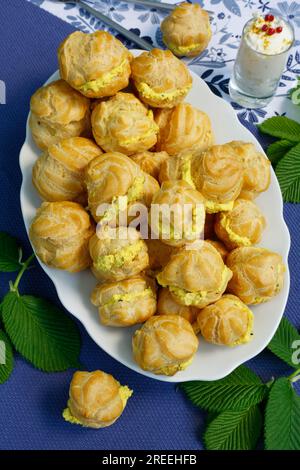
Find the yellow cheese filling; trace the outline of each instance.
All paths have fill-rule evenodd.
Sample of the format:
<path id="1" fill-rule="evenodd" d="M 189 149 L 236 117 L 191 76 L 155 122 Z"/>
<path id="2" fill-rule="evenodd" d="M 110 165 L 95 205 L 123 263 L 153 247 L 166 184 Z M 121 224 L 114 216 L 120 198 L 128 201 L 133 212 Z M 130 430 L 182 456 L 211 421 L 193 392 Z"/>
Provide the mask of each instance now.
<path id="1" fill-rule="evenodd" d="M 243 237 L 234 232 L 230 227 L 230 221 L 227 219 L 226 214 L 221 214 L 220 221 L 221 226 L 223 227 L 226 232 L 228 236 L 230 241 L 239 245 L 240 246 L 250 246 L 252 245 L 251 240 L 247 237 Z"/>
<path id="2" fill-rule="evenodd" d="M 133 261 L 136 256 L 142 251 L 144 250 L 144 241 L 140 240 L 130 245 L 122 248 L 117 252 L 113 254 L 106 255 L 98 257 L 97 261 L 94 264 L 95 269 L 99 271 L 105 271 L 103 272 L 109 271 L 113 268 L 118 268 L 122 267 L 125 263 L 129 263 Z"/>
<path id="3" fill-rule="evenodd" d="M 164 40 L 164 42 L 171 51 L 175 53 L 175 55 L 185 55 L 202 47 L 200 43 L 196 43 L 186 46 L 181 46 L 173 44 L 175 43 L 169 42 L 168 42 Z"/>
<path id="4" fill-rule="evenodd" d="M 191 174 L 191 155 L 190 157 L 186 157 L 186 158 L 182 165 L 182 180 L 186 181 L 192 187 L 195 189 L 195 185 Z"/>
<path id="5" fill-rule="evenodd" d="M 109 72 L 104 73 L 100 78 L 89 81 L 78 87 L 79 90 L 85 93 L 85 92 L 92 91 L 96 93 L 100 91 L 100 90 L 108 85 L 116 78 L 124 73 L 129 59 L 125 58 L 117 67 L 114 68 Z"/>
<path id="6" fill-rule="evenodd" d="M 206 200 L 205 203 L 206 211 L 209 213 L 214 213 L 226 211 L 230 211 L 233 209 L 234 201 L 230 201 L 226 203 L 220 203 L 210 200 Z"/>
<path id="7" fill-rule="evenodd" d="M 133 136 L 129 138 L 121 140 L 119 142 L 121 146 L 127 146 L 144 140 L 150 137 L 154 134 L 157 134 L 159 130 L 158 126 L 153 119 L 153 111 L 148 109 L 147 113 L 147 117 L 151 119 L 152 121 L 147 132 L 146 132 L 142 135 Z"/>
<path id="8" fill-rule="evenodd" d="M 251 335 L 253 328 L 254 317 L 252 311 L 246 306 L 241 303 L 235 302 L 234 305 L 236 305 L 241 311 L 241 309 L 246 312 L 247 312 L 248 318 L 248 322 L 247 329 L 244 335 L 239 339 L 235 341 L 231 344 L 228 346 L 234 346 L 246 343 L 250 341 L 251 339 Z"/>
<path id="9" fill-rule="evenodd" d="M 190 89 L 192 85 L 191 84 L 184 87 L 171 92 L 155 92 L 146 82 L 136 83 L 136 87 L 138 91 L 141 95 L 147 99 L 157 101 L 172 102 L 177 99 L 181 97 L 186 95 Z"/>

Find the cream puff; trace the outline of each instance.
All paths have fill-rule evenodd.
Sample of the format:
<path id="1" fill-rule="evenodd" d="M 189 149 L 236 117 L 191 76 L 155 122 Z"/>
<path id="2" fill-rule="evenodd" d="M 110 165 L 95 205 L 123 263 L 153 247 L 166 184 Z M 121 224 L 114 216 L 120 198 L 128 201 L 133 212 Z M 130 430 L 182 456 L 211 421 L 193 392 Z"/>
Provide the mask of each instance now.
<path id="1" fill-rule="evenodd" d="M 226 248 L 226 247 L 221 241 L 217 240 L 205 239 L 206 242 L 210 244 L 218 251 L 222 258 L 224 262 L 225 263 L 227 256 L 229 252 Z"/>
<path id="2" fill-rule="evenodd" d="M 203 233 L 205 217 L 205 201 L 202 195 L 183 180 L 177 181 L 167 181 L 163 183 L 159 191 L 155 193 L 152 200 L 150 221 L 152 231 L 158 235 L 162 242 L 168 245 L 179 247 L 199 239 Z"/>
<path id="3" fill-rule="evenodd" d="M 175 7 L 173 11 L 161 22 L 161 29 L 163 36 L 163 41 L 170 50 L 177 56 L 184 56 L 191 57 L 199 55 L 207 47 L 212 35 L 208 13 L 201 8 L 199 4 L 181 3 Z"/>
<path id="4" fill-rule="evenodd" d="M 197 319 L 194 325 L 194 330 L 201 333 L 205 340 L 211 343 L 218 345 L 234 346 L 249 342 L 251 338 L 252 333 L 254 316 L 250 309 L 237 297 L 233 295 L 224 295 L 215 303 L 207 306 L 198 313 Z"/>
<path id="5" fill-rule="evenodd" d="M 271 164 L 268 158 L 262 153 L 257 151 L 255 147 L 252 143 L 247 143 L 239 141 L 232 141 L 230 144 L 236 153 L 237 157 L 242 161 L 244 169 L 244 173 L 242 189 L 240 195 L 241 198 L 246 199 L 254 199 L 262 192 L 266 191 L 270 184 L 271 174 L 270 167 L 271 169 Z"/>
<path id="6" fill-rule="evenodd" d="M 135 331 L 132 342 L 133 352 L 134 359 L 141 368 L 155 374 L 172 375 L 179 371 L 183 370 L 191 363 L 198 348 L 198 340 L 190 323 L 184 318 L 178 315 L 160 315 L 151 317 L 139 330 Z"/>
<path id="7" fill-rule="evenodd" d="M 232 210 L 235 199 L 239 196 L 242 188 L 244 171 L 242 161 L 236 157 L 235 151 L 229 143 L 222 145 L 216 145 L 207 150 L 199 155 L 191 159 L 191 175 L 196 189 L 203 195 L 206 200 L 206 210 L 210 213 Z"/>
<path id="8" fill-rule="evenodd" d="M 164 161 L 161 165 L 158 179 L 161 184 L 165 181 L 170 181 L 183 180 L 187 182 L 191 187 L 195 188 L 195 187 L 191 173 L 191 163 L 193 156 L 194 158 L 193 152 L 184 151 Z"/>
<path id="9" fill-rule="evenodd" d="M 250 246 L 259 243 L 261 239 L 263 231 L 266 225 L 266 221 L 258 206 L 250 200 L 241 199 L 237 199 L 234 203 L 232 210 L 228 212 L 221 212 L 216 215 L 214 230 L 217 236 L 226 246 L 230 250 L 240 246 Z"/>
<path id="10" fill-rule="evenodd" d="M 281 255 L 263 248 L 250 246 L 252 247 L 240 247 L 230 252 L 226 260 L 227 265 L 233 273 L 232 278 L 228 285 L 228 292 L 238 296 L 245 304 L 258 304 L 268 301 L 274 296 L 278 294 L 283 287 L 285 267 Z"/>
<path id="11" fill-rule="evenodd" d="M 203 151 L 210 147 L 214 142 L 213 132 L 209 116 L 204 112 L 194 107 L 188 103 L 181 103 L 170 109 L 160 109 L 155 112 L 155 120 L 159 127 L 159 134 L 156 149 L 160 151 L 165 151 L 172 155 L 176 155 L 184 151 Z"/>
<path id="12" fill-rule="evenodd" d="M 43 150 L 47 149 L 49 146 L 69 137 L 74 137 L 83 135 L 88 136 L 90 132 L 90 105 L 89 100 L 73 89 L 63 80 L 57 80 L 38 89 L 31 98 L 30 103 L 30 111 L 29 126 L 31 130 L 33 139 L 36 145 Z"/>
<path id="13" fill-rule="evenodd" d="M 139 166 L 130 158 L 120 153 L 115 152 L 113 153 L 106 153 L 92 160 L 86 168 L 85 173 L 85 183 L 87 188 L 88 198 L 88 207 L 92 214 L 94 219 L 98 222 L 110 224 L 114 221 L 118 224 L 120 215 L 126 212 L 134 203 L 141 202 L 147 204 L 151 203 L 153 194 L 159 189 L 159 185 L 157 181 L 149 175 L 143 172 Z"/>
<path id="14" fill-rule="evenodd" d="M 70 272 L 77 272 L 86 269 L 91 263 L 91 259 L 89 253 L 89 240 L 95 232 L 94 226 L 90 219 L 89 215 L 79 203 L 61 201 L 63 202 L 44 202 L 37 211 L 36 215 L 31 224 L 29 234 L 30 239 L 36 254 L 42 262 L 51 267 L 66 270 Z"/>
<path id="15" fill-rule="evenodd" d="M 176 302 L 170 292 L 167 288 L 163 288 L 159 290 L 157 304 L 157 315 L 178 315 L 188 320 L 191 324 L 196 320 L 199 310 L 195 307 L 190 306 L 182 305 Z"/>
<path id="16" fill-rule="evenodd" d="M 157 276 L 157 280 L 160 285 L 168 288 L 176 302 L 182 305 L 193 306 L 202 308 L 218 300 L 222 295 L 226 289 L 228 282 L 232 276 L 231 270 L 225 265 L 219 252 L 209 243 L 203 241 L 200 248 L 196 249 L 189 249 L 183 248 L 173 255 L 168 263 L 164 268 Z"/>
<path id="17" fill-rule="evenodd" d="M 92 270 L 96 278 L 101 281 L 120 281 L 139 274 L 149 266 L 149 259 L 147 250 L 147 246 L 141 238 L 140 234 L 134 227 L 121 227 L 113 228 L 106 226 L 100 229 L 90 240 L 89 245 L 90 254 L 93 262 L 92 266 Z"/>
<path id="18" fill-rule="evenodd" d="M 131 158 L 135 163 L 139 165 L 142 170 L 158 180 L 160 170 L 162 163 L 169 159 L 168 153 L 164 151 L 156 152 L 145 151 L 143 152 L 139 152 L 131 156 Z"/>
<path id="19" fill-rule="evenodd" d="M 94 107 L 91 118 L 93 135 L 98 145 L 107 152 L 120 152 L 127 155 L 131 155 L 137 152 L 147 150 L 155 145 L 157 139 L 158 127 L 153 118 L 153 112 L 146 107 L 133 94 L 120 92 L 108 100 L 100 102 Z"/>
<path id="20" fill-rule="evenodd" d="M 97 285 L 93 291 L 91 297 L 91 302 L 98 308 L 99 316 L 101 323 L 108 326 L 125 327 L 144 322 L 154 314 L 156 310 L 156 295 L 154 281 L 138 275 L 127 279 L 116 282 L 105 283 Z"/>
<path id="21" fill-rule="evenodd" d="M 132 60 L 131 67 L 132 73 L 131 77 L 141 100 L 152 107 L 167 108 L 171 108 L 180 102 L 184 100 L 192 85 L 192 77 L 186 65 L 173 55 L 171 51 L 158 49 L 153 49 L 149 52 L 144 52 Z"/>
<path id="22" fill-rule="evenodd" d="M 132 55 L 122 43 L 112 35 L 105 31 L 97 31 L 90 34 L 86 34 L 80 31 L 77 31 L 72 33 L 63 41 L 58 50 L 58 58 L 60 73 L 61 77 L 69 83 L 74 88 L 84 95 L 90 98 L 100 98 L 114 95 L 129 84 L 129 79 L 131 71 L 130 66 Z"/>
<path id="23" fill-rule="evenodd" d="M 112 425 L 120 416 L 123 412 L 128 400 L 131 396 L 133 392 L 126 386 L 121 386 L 119 382 L 111 375 L 99 370 L 91 372 L 76 371 L 73 376 L 69 390 L 69 398 L 67 407 L 63 412 L 63 417 L 67 422 L 97 429 L 106 427 Z"/>
<path id="24" fill-rule="evenodd" d="M 177 248 L 169 245 L 167 245 L 158 239 L 153 238 L 144 239 L 148 249 L 149 261 L 149 266 L 150 270 L 155 271 L 160 270 L 167 264 L 171 257 L 177 250 Z"/>
<path id="25" fill-rule="evenodd" d="M 102 154 L 100 148 L 92 141 L 86 138 L 80 137 L 71 137 L 50 146 L 36 161 L 33 167 L 32 176 L 32 180 L 34 185 L 42 199 L 49 201 L 76 201 L 85 204 L 87 200 L 87 196 L 84 181 L 84 170 L 88 163 L 96 157 Z"/>

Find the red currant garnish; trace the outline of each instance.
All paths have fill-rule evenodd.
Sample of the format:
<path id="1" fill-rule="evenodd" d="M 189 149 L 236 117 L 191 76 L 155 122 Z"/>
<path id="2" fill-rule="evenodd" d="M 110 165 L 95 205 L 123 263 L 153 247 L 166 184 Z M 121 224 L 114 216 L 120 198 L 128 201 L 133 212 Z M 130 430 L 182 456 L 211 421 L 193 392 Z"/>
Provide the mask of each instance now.
<path id="1" fill-rule="evenodd" d="M 261 31 L 267 31 L 268 29 L 268 25 L 266 24 L 264 24 L 261 29 L 263 30 Z"/>
<path id="2" fill-rule="evenodd" d="M 264 21 L 269 21 L 269 15 L 267 15 L 269 14 L 265 15 L 264 19 L 266 20 Z"/>
<path id="3" fill-rule="evenodd" d="M 283 29 L 280 25 L 279 27 L 276 28 L 276 32 L 279 33 L 281 33 Z"/>
<path id="4" fill-rule="evenodd" d="M 269 15 L 269 20 L 271 23 L 274 19 L 274 15 Z"/>
<path id="5" fill-rule="evenodd" d="M 273 28 L 269 28 L 267 34 L 269 35 L 273 35 L 275 33 L 275 29 Z"/>

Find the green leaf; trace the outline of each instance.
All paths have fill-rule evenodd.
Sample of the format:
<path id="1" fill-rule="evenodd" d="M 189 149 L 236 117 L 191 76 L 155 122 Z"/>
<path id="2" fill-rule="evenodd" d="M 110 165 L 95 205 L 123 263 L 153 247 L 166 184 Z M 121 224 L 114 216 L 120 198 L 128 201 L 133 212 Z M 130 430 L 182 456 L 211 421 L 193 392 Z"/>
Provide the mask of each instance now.
<path id="1" fill-rule="evenodd" d="M 251 450 L 255 448 L 262 429 L 262 416 L 259 408 L 257 405 L 241 411 L 225 411 L 219 414 L 208 426 L 205 432 L 204 437 L 205 446 L 209 450 Z"/>
<path id="2" fill-rule="evenodd" d="M 281 159 L 277 165 L 275 170 L 281 189 L 284 201 L 296 203 L 300 202 L 300 143 L 295 146 Z"/>
<path id="3" fill-rule="evenodd" d="M 72 367 L 79 367 L 78 357 L 80 352 L 80 336 L 76 325 L 73 320 L 62 311 L 47 301 L 41 298 L 27 295 L 19 296 L 17 292 L 9 292 L 4 298 L 2 304 L 2 317 L 5 328 L 16 350 L 36 367 L 47 372 L 62 371 Z"/>
<path id="4" fill-rule="evenodd" d="M 0 271 L 5 272 L 13 272 L 18 270 L 22 267 L 19 261 L 20 255 L 20 250 L 17 243 L 16 239 L 4 232 L 0 232 Z"/>
<path id="5" fill-rule="evenodd" d="M 1 384 L 8 380 L 13 370 L 14 365 L 13 352 L 11 344 L 5 332 L 1 330 L 0 333 L 0 384 Z"/>
<path id="6" fill-rule="evenodd" d="M 300 398 L 296 393 L 288 379 L 284 377 L 276 380 L 270 391 L 269 397 L 266 408 L 265 419 L 265 446 L 267 450 L 300 450 Z"/>
<path id="7" fill-rule="evenodd" d="M 273 143 L 269 145 L 266 152 L 269 159 L 272 163 L 274 165 L 276 165 L 279 161 L 279 160 L 296 144 L 287 140 L 281 140 Z"/>
<path id="8" fill-rule="evenodd" d="M 297 122 L 284 116 L 275 116 L 267 119 L 258 126 L 259 130 L 264 133 L 278 138 L 283 139 L 289 140 L 293 142 L 300 142 L 300 124 Z"/>
<path id="9" fill-rule="evenodd" d="M 258 376 L 245 366 L 241 366 L 228 376 L 221 380 L 205 382 L 205 381 L 184 382 L 180 386 L 194 405 L 209 411 L 218 412 L 228 410 L 239 411 L 259 403 L 265 398 L 268 392 L 266 385 L 262 383 Z"/>
<path id="10" fill-rule="evenodd" d="M 272 339 L 268 345 L 268 349 L 273 353 L 292 367 L 296 368 L 299 367 L 299 358 L 297 357 L 297 353 L 296 348 L 300 349 L 300 336 L 295 327 L 284 317 L 283 317 L 277 330 L 275 334 Z"/>

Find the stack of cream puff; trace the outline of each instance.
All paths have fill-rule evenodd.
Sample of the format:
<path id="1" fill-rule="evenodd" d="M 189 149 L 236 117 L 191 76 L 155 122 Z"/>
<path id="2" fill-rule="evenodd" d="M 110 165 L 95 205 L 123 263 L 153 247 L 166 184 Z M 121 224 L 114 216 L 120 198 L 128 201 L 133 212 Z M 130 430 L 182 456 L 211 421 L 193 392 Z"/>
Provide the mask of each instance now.
<path id="1" fill-rule="evenodd" d="M 96 279 L 90 302 L 98 311 L 100 323 L 112 328 L 138 326 L 132 338 L 133 357 L 141 368 L 155 374 L 172 375 L 188 366 L 198 350 L 199 338 L 219 346 L 235 346 L 251 341 L 254 318 L 249 306 L 270 300 L 282 288 L 285 268 L 280 255 L 259 246 L 267 221 L 254 199 L 270 185 L 270 163 L 252 144 L 238 141 L 216 144 L 209 115 L 184 101 L 192 85 L 192 77 L 186 65 L 176 56 L 197 54 L 206 47 L 211 34 L 207 15 L 198 5 L 180 4 L 162 24 L 164 40 L 171 50 L 153 49 L 134 58 L 122 43 L 105 31 L 88 34 L 76 32 L 67 37 L 58 50 L 60 79 L 37 90 L 31 100 L 30 126 L 34 142 L 41 152 L 32 169 L 32 181 L 42 201 L 30 228 L 30 239 L 37 255 L 43 263 L 54 268 L 75 272 L 90 269 Z M 125 406 L 119 393 L 120 387 L 111 377 L 98 373 L 94 378 L 100 392 L 106 381 L 113 390 L 114 408 L 105 418 L 98 406 L 92 405 L 91 419 L 87 420 L 85 406 L 75 389 L 84 391 L 92 376 L 79 374 L 75 377 L 65 417 L 93 427 L 106 426 L 117 418 Z M 142 205 L 149 213 L 153 205 L 180 208 L 189 207 L 190 223 L 179 233 L 173 220 L 183 218 L 181 210 L 175 211 L 169 219 L 148 217 L 149 227 L 128 224 L 133 220 L 131 211 L 136 205 Z M 195 27 L 187 31 L 185 26 L 192 22 Z M 127 201 L 126 208 L 121 201 L 125 196 Z"/>

